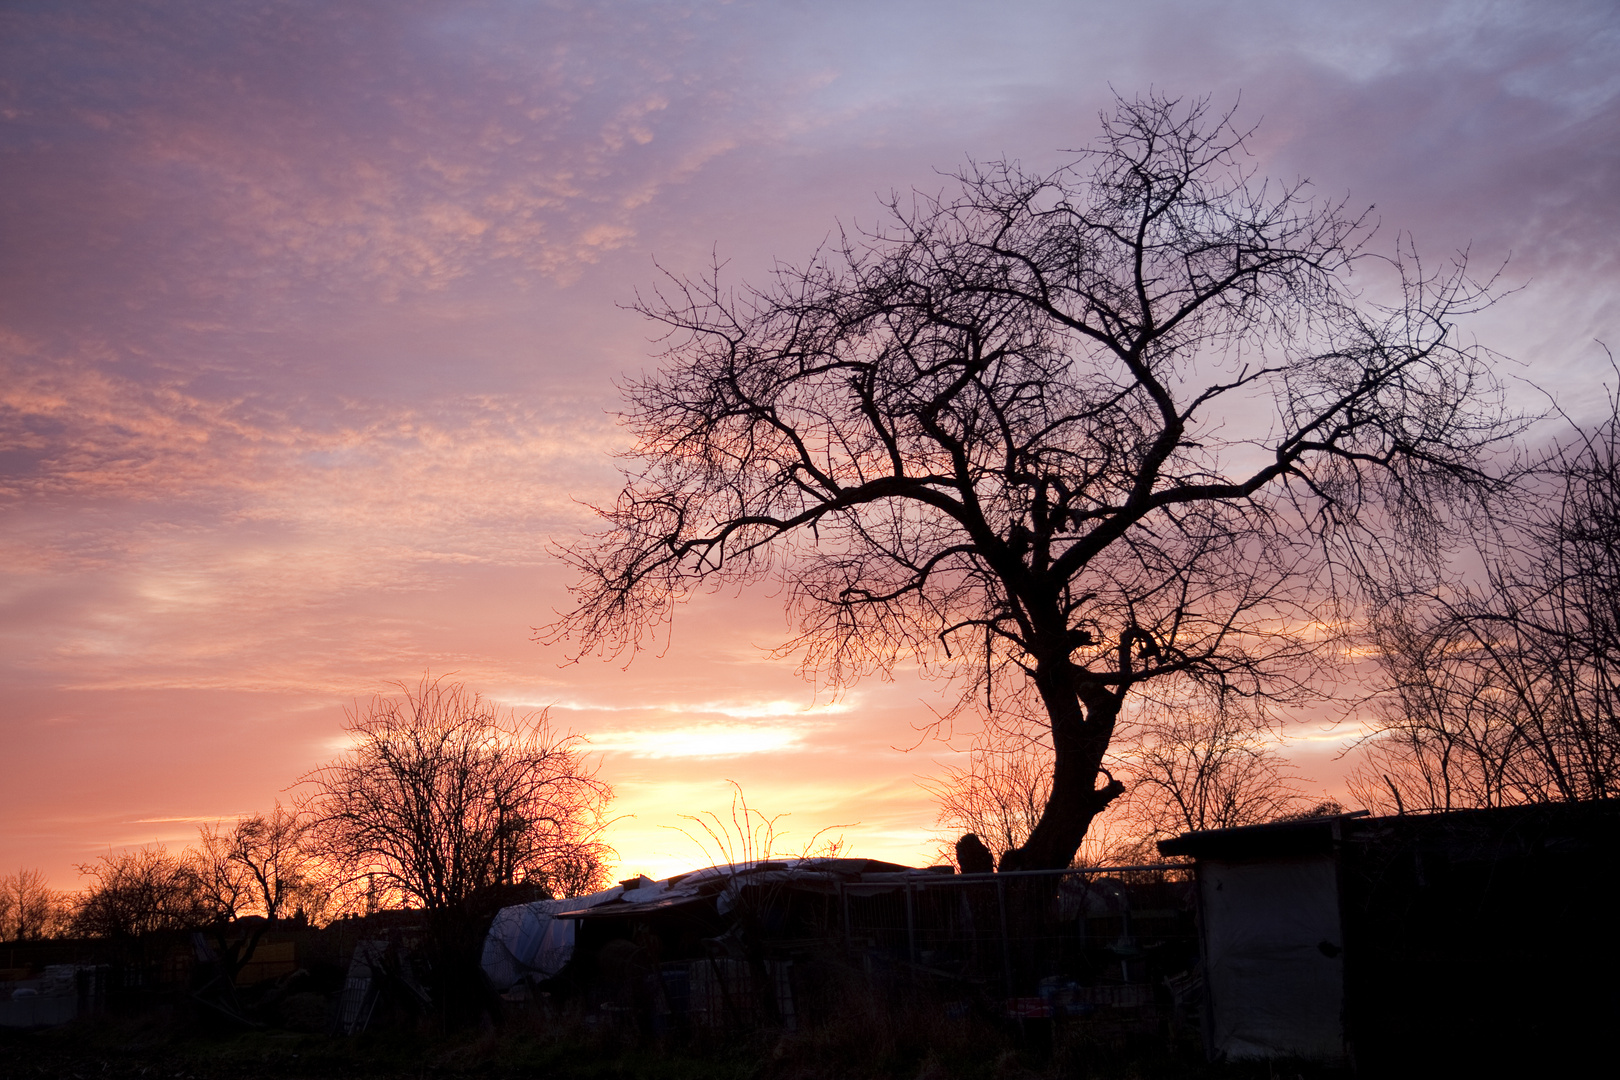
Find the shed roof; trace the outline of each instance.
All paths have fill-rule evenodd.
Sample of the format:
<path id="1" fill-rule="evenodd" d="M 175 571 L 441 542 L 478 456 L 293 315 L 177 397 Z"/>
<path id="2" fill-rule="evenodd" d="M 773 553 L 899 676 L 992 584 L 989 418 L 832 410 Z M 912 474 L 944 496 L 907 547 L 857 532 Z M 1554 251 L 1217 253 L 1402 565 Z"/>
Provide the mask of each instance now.
<path id="1" fill-rule="evenodd" d="M 1158 851 L 1166 856 L 1224 860 L 1287 857 L 1328 853 L 1341 834 L 1341 824 L 1348 819 L 1365 817 L 1368 812 L 1363 810 L 1349 813 L 1190 833 L 1157 843 Z"/>
<path id="2" fill-rule="evenodd" d="M 1358 844 L 1421 843 L 1460 851 L 1473 844 L 1491 858 L 1501 858 L 1510 848 L 1611 855 L 1620 832 L 1620 800 L 1600 800 L 1575 803 L 1546 803 L 1501 807 L 1412 813 L 1372 817 L 1365 811 L 1226 829 L 1192 832 L 1157 843 L 1160 854 L 1204 860 L 1236 860 L 1292 857 L 1328 853 L 1341 841 Z"/>

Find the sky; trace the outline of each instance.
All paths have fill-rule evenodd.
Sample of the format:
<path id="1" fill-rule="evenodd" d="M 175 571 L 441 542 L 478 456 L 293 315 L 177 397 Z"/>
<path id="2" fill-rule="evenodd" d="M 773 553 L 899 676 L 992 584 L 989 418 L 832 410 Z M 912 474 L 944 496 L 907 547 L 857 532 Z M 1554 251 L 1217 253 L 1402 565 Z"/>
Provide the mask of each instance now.
<path id="1" fill-rule="evenodd" d="M 1373 207 L 1385 246 L 1405 234 L 1436 262 L 1466 249 L 1473 266 L 1502 270 L 1503 299 L 1464 328 L 1498 353 L 1516 403 L 1594 417 L 1616 375 L 1599 343 L 1620 340 L 1620 22 L 1612 3 L 926 2 L 198 2 L 6 0 L 0 16 L 0 868 L 40 867 L 60 889 L 80 887 L 76 866 L 121 845 L 191 840 L 197 824 L 270 807 L 306 772 L 344 748 L 343 716 L 392 684 L 441 674 L 588 738 L 617 794 L 612 838 L 625 873 L 669 873 L 706 860 L 679 815 L 727 808 L 733 779 L 795 847 L 830 825 L 854 853 L 915 863 L 933 852 L 934 804 L 918 780 L 937 774 L 954 747 L 921 738 L 942 691 L 906 669 L 829 701 L 768 650 L 789 635 L 779 603 L 767 590 L 706 596 L 679 613 L 668 648 L 630 663 L 581 662 L 532 638 L 567 602 L 568 573 L 553 555 L 617 489 L 619 384 L 658 364 L 655 331 L 625 306 L 658 282 L 658 267 L 699 271 L 717 256 L 733 282 L 762 282 L 775 261 L 800 262 L 839 224 L 876 223 L 885 192 L 942 189 L 965 161 L 1009 157 L 1043 169 L 1092 139 L 1114 93 L 1207 96 L 1257 128 L 1250 147 L 1260 172 Z M 1335 793 L 1355 718 L 1328 726 L 1318 714 L 1295 725 L 1287 750 L 1315 788 Z"/>

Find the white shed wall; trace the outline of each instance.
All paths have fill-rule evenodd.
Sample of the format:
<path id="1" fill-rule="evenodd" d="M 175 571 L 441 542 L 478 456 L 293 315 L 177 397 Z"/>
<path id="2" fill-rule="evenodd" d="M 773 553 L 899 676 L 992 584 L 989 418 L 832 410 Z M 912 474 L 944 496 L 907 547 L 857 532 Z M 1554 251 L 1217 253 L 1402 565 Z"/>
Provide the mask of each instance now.
<path id="1" fill-rule="evenodd" d="M 1200 860 L 1199 877 L 1212 1047 L 1217 1054 L 1234 1059 L 1293 1057 L 1339 1064 L 1345 1059 L 1343 958 L 1335 860 L 1326 855 L 1239 863 Z"/>

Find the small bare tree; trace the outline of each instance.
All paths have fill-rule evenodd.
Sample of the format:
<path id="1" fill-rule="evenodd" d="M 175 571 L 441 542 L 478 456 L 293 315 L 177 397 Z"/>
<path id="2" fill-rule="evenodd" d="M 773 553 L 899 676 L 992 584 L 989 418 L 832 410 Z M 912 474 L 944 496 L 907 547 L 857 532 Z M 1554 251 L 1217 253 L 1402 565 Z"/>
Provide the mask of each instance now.
<path id="1" fill-rule="evenodd" d="M 1302 809 L 1301 792 L 1285 758 L 1276 748 L 1276 731 L 1241 702 L 1196 693 L 1143 703 L 1119 755 L 1122 775 L 1130 789 L 1128 814 L 1145 851 L 1151 851 L 1151 842 L 1189 831 L 1229 828 L 1274 820 Z"/>
<path id="2" fill-rule="evenodd" d="M 601 838 L 612 789 L 598 778 L 580 736 L 555 734 L 544 713 L 524 715 L 498 709 L 461 684 L 424 677 L 416 687 L 401 686 L 399 695 L 376 697 L 347 716 L 353 749 L 302 778 L 314 851 L 352 885 L 365 880 L 369 893 L 427 909 L 437 1002 L 447 1022 L 460 1022 L 497 1008 L 477 963 L 483 930 L 478 909 L 500 904 L 503 888 L 522 883 L 543 883 L 551 889 L 599 873 L 611 850 Z"/>
<path id="3" fill-rule="evenodd" d="M 222 823 L 199 826 L 199 843 L 183 856 L 193 868 L 205 898 L 220 915 L 213 928 L 219 958 L 231 980 L 251 960 L 266 930 L 294 909 L 307 919 L 320 919 L 328 907 L 332 892 L 304 843 L 307 827 L 299 815 L 277 803 L 270 815 L 253 813 L 227 825 Z M 243 916 L 261 916 L 236 926 L 230 924 Z"/>
<path id="4" fill-rule="evenodd" d="M 1427 605 L 1406 602 L 1381 612 L 1373 632 L 1386 689 L 1372 704 L 1374 733 L 1359 746 L 1364 758 L 1350 777 L 1350 791 L 1361 804 L 1387 812 L 1500 806 L 1516 801 L 1514 775 L 1525 751 L 1519 699 L 1477 643 L 1451 619 Z M 1498 653 L 1518 664 L 1509 649 Z"/>
<path id="5" fill-rule="evenodd" d="M 233 837 L 226 827 L 216 824 L 199 826 L 199 841 L 195 847 L 188 848 L 183 856 L 189 863 L 210 906 L 219 911 L 224 921 L 231 921 L 248 914 L 254 914 L 252 884 L 247 870 L 229 857 Z"/>
<path id="6" fill-rule="evenodd" d="M 72 918 L 72 929 L 79 935 L 123 940 L 138 939 L 154 933 L 196 929 L 213 924 L 227 916 L 210 894 L 192 858 L 173 854 L 158 844 L 101 855 L 96 862 L 79 866 L 80 873 L 93 879 Z"/>
<path id="7" fill-rule="evenodd" d="M 613 867 L 609 860 L 613 852 L 603 844 L 587 844 L 551 858 L 539 875 L 529 878 L 556 898 L 573 898 L 600 891 L 611 886 Z"/>
<path id="8" fill-rule="evenodd" d="M 308 822 L 294 810 L 285 807 L 278 801 L 270 814 L 250 814 L 231 823 L 200 826 L 196 854 L 200 871 L 220 906 L 234 915 L 258 914 L 273 922 L 301 912 L 306 919 L 319 920 L 331 905 L 332 895 L 326 874 L 309 847 Z"/>
<path id="9" fill-rule="evenodd" d="M 425 677 L 416 688 L 402 686 L 399 696 L 380 696 L 348 716 L 353 750 L 303 777 L 309 793 L 305 804 L 315 849 L 353 882 L 370 878 L 383 894 L 433 910 L 463 910 L 478 889 L 530 880 L 573 880 L 581 865 L 600 866 L 609 849 L 600 838 L 612 789 L 598 778 L 579 736 L 554 734 L 544 714 L 520 716 L 497 709 L 461 685 Z"/>
<path id="10" fill-rule="evenodd" d="M 574 608 L 542 636 L 613 656 L 640 647 L 696 589 L 780 580 L 800 634 L 783 648 L 836 689 L 909 658 L 960 683 L 967 704 L 1032 693 L 1052 756 L 1050 790 L 1036 826 L 1002 861 L 1019 868 L 1067 866 L 1096 818 L 1125 790 L 1103 772 L 1126 700 L 1158 681 L 1188 682 L 1255 697 L 1295 695 L 1312 678 L 1361 576 L 1446 539 L 1445 516 L 1463 494 L 1492 487 L 1481 457 L 1508 435 L 1485 353 L 1457 336 L 1454 321 L 1490 300 L 1462 265 L 1426 273 L 1411 252 L 1379 263 L 1366 253 L 1366 219 L 1311 197 L 1306 185 L 1259 182 L 1245 162 L 1245 134 L 1205 105 L 1152 98 L 1119 102 L 1096 147 L 1044 176 L 1005 161 L 967 169 L 955 194 L 891 200 L 887 225 L 781 271 L 771 288 L 733 292 L 712 276 L 680 280 L 641 309 L 672 334 L 666 370 L 628 387 L 636 464 L 601 533 L 563 552 L 579 573 Z M 1391 301 L 1380 307 L 1349 282 L 1354 269 L 1389 270 Z"/>
<path id="11" fill-rule="evenodd" d="M 936 823 L 945 833 L 942 851 L 963 834 L 973 833 L 998 862 L 1009 851 L 1022 847 L 1037 824 L 1050 795 L 1051 773 L 1050 750 L 1040 745 L 1018 740 L 1010 745 L 980 744 L 970 749 L 966 766 L 947 766 L 942 777 L 922 783 L 939 803 Z"/>
<path id="12" fill-rule="evenodd" d="M 31 940 L 55 936 L 65 930 L 70 916 L 70 905 L 66 895 L 50 888 L 44 874 L 36 869 L 20 869 L 0 880 L 0 940 L 16 941 Z"/>

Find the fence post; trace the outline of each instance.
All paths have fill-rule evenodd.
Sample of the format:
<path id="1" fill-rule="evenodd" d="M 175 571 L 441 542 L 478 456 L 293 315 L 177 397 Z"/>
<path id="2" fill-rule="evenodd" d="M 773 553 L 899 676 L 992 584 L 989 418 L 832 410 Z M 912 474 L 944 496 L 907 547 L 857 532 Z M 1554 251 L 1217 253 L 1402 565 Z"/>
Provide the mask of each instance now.
<path id="1" fill-rule="evenodd" d="M 1005 898 L 1005 880 L 999 877 L 996 881 L 1005 990 L 1006 996 L 1010 998 L 1013 994 L 1013 982 L 1007 916 Z"/>
<path id="2" fill-rule="evenodd" d="M 912 965 L 916 965 L 918 961 L 916 946 L 912 893 L 912 883 L 908 875 L 905 879 L 905 909 L 908 946 L 908 959 Z"/>

